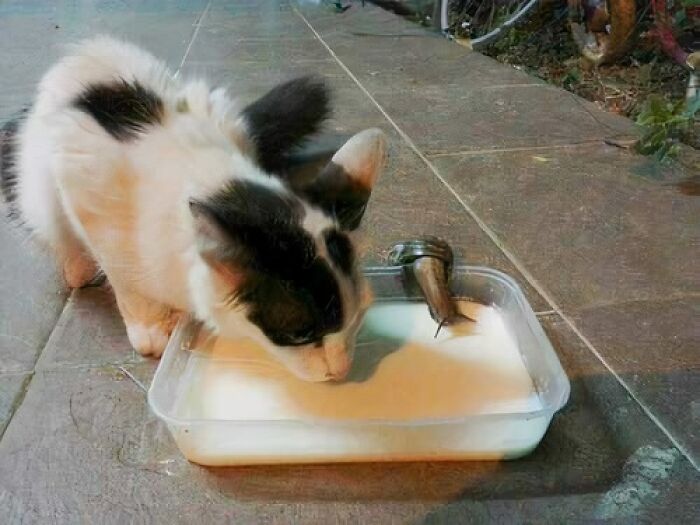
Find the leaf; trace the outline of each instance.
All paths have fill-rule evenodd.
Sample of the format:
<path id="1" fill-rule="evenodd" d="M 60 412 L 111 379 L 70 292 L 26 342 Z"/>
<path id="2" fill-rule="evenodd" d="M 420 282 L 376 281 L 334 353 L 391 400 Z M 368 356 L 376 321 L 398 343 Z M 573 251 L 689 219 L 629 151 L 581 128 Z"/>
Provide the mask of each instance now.
<path id="1" fill-rule="evenodd" d="M 673 156 L 679 151 L 678 141 L 684 131 L 691 126 L 694 114 L 700 109 L 700 103 L 697 99 L 686 104 L 685 99 L 675 102 L 669 101 L 661 96 L 651 94 L 647 99 L 636 121 L 642 131 L 642 136 L 635 146 L 635 150 L 646 155 L 652 155 L 660 161 Z"/>
<path id="2" fill-rule="evenodd" d="M 653 64 L 649 63 L 640 66 L 638 70 L 638 83 L 644 85 L 648 85 L 651 81 L 651 76 Z"/>
<path id="3" fill-rule="evenodd" d="M 687 16 L 685 10 L 680 9 L 676 12 L 673 18 L 674 18 L 674 25 L 677 27 L 681 27 L 687 20 Z"/>
<path id="4" fill-rule="evenodd" d="M 660 162 L 662 162 L 677 155 L 680 149 L 678 144 L 670 140 L 663 143 L 661 147 L 655 152 L 654 157 Z"/>
<path id="5" fill-rule="evenodd" d="M 668 104 L 664 98 L 655 94 L 654 96 L 649 97 L 649 110 L 652 115 L 665 115 L 668 111 Z"/>

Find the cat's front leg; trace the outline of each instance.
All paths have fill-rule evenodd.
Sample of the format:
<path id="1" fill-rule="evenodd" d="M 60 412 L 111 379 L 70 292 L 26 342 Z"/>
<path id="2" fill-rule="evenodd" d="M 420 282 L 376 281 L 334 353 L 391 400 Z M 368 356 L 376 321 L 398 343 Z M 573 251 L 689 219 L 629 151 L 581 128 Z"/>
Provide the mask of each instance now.
<path id="1" fill-rule="evenodd" d="M 170 335 L 180 317 L 180 312 L 174 310 L 167 306 L 152 300 L 130 290 L 114 287 L 118 306 L 126 327 L 128 338 L 134 349 L 144 356 L 160 357 L 165 349 Z"/>
<path id="2" fill-rule="evenodd" d="M 58 254 L 58 258 L 62 265 L 63 274 L 66 282 L 69 288 L 82 288 L 91 282 L 95 277 L 98 271 L 98 268 L 92 257 L 77 242 L 72 244 L 60 246 L 56 250 Z"/>

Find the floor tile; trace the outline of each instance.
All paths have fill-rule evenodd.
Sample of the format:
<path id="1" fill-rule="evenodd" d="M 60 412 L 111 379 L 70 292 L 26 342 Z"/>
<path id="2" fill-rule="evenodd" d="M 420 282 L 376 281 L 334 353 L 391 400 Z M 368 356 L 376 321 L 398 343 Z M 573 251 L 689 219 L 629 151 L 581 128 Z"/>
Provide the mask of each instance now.
<path id="1" fill-rule="evenodd" d="M 91 287 L 75 291 L 71 296 L 36 366 L 37 370 L 84 365 L 122 364 L 144 361 L 132 348 L 127 337 L 123 321 L 118 312 L 112 291 L 105 287 Z"/>
<path id="2" fill-rule="evenodd" d="M 396 134 L 389 134 L 389 148 L 387 166 L 372 194 L 359 234 L 359 241 L 363 254 L 363 262 L 367 265 L 385 265 L 389 250 L 396 242 L 414 239 L 427 235 L 440 237 L 448 242 L 454 251 L 457 263 L 478 266 L 486 266 L 501 270 L 513 277 L 525 291 L 526 296 L 535 310 L 547 310 L 547 305 L 484 233 L 449 192 L 435 177 L 421 159 L 400 142 Z"/>
<path id="3" fill-rule="evenodd" d="M 20 402 L 26 386 L 30 378 L 30 374 L 20 373 L 13 374 L 0 374 L 0 439 L 16 408 Z"/>
<path id="4" fill-rule="evenodd" d="M 597 118 L 591 115 L 581 100 L 566 92 L 554 87 L 523 86 L 501 89 L 464 90 L 458 86 L 435 85 L 431 88 L 418 88 L 397 92 L 373 93 L 374 97 L 396 123 L 415 143 L 426 154 L 503 148 L 536 147 L 596 140 L 616 134 L 617 130 L 602 126 Z"/>
<path id="5" fill-rule="evenodd" d="M 637 301 L 576 311 L 572 314 L 575 322 L 605 359 L 630 387 L 640 402 L 648 408 L 700 465 L 700 351 L 700 331 L 697 320 L 700 314 L 700 294 L 693 297 L 677 299 L 668 298 L 655 301 Z"/>
<path id="6" fill-rule="evenodd" d="M 48 14 L 61 14 L 79 16 L 85 13 L 104 13 L 115 14 L 136 12 L 140 14 L 177 13 L 199 13 L 207 4 L 207 0 L 152 0 L 145 2 L 138 0 L 101 0 L 97 2 L 86 2 L 74 1 L 64 2 L 59 6 L 55 6 L 43 0 L 6 0 L 0 8 L 0 14 L 5 15 Z"/>
<path id="7" fill-rule="evenodd" d="M 362 9 L 357 6 L 342 17 L 327 15 L 310 21 L 330 48 L 370 92 L 394 120 L 425 153 L 466 150 L 562 144 L 630 134 L 635 131 L 630 122 L 597 110 L 588 102 L 560 89 L 546 85 L 543 81 L 457 45 L 451 45 L 442 37 L 425 29 L 420 32 L 402 33 L 406 28 L 415 27 L 395 17 L 385 22 L 386 13 L 372 5 Z M 384 29 L 371 30 L 375 22 Z"/>
<path id="8" fill-rule="evenodd" d="M 668 170 L 648 170 L 649 160 L 604 144 L 572 148 L 433 158 L 433 162 L 452 186 L 565 309 L 602 305 L 623 301 L 658 299 L 685 293 L 697 287 L 696 257 L 692 256 L 697 225 L 697 204 L 693 197 L 682 194 L 674 184 L 685 175 Z"/>
<path id="9" fill-rule="evenodd" d="M 369 35 L 360 39 L 349 31 L 345 34 L 321 36 L 337 56 L 360 80 L 370 91 L 381 93 L 392 90 L 396 93 L 412 92 L 419 88 L 455 88 L 466 92 L 478 89 L 502 89 L 514 86 L 547 86 L 544 81 L 511 67 L 505 66 L 488 57 L 471 51 L 455 44 L 449 45 L 442 36 L 424 30 L 415 36 L 393 37 Z"/>
<path id="10" fill-rule="evenodd" d="M 63 308 L 67 295 L 66 289 L 51 257 L 30 241 L 28 233 L 22 229 L 14 222 L 10 223 L 2 217 L 0 224 L 0 313 L 0 372 L 30 371 L 44 346 Z M 4 217 L 5 211 L 0 205 L 0 212 Z"/>

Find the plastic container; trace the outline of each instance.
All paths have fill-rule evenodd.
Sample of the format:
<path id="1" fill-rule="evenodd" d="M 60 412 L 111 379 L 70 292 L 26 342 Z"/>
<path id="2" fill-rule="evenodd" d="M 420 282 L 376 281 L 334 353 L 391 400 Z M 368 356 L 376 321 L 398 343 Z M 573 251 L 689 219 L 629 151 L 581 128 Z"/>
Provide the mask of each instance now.
<path id="1" fill-rule="evenodd" d="M 553 349 L 519 287 L 511 278 L 498 271 L 481 267 L 457 266 L 452 271 L 451 289 L 455 297 L 465 298 L 496 307 L 504 320 L 509 335 L 514 338 L 539 399 L 541 408 L 530 412 L 481 414 L 449 419 L 339 421 L 317 420 L 208 420 L 177 417 L 176 401 L 185 381 L 189 360 L 195 356 L 197 347 L 212 337 L 197 323 L 185 320 L 176 328 L 162 358 L 148 393 L 149 404 L 154 413 L 165 422 L 180 450 L 191 461 L 205 465 L 237 465 L 250 464 L 417 460 L 514 459 L 527 454 L 536 447 L 544 435 L 555 413 L 567 403 L 570 389 L 569 382 Z M 365 273 L 374 291 L 376 301 L 422 301 L 422 292 L 404 267 L 366 268 Z"/>

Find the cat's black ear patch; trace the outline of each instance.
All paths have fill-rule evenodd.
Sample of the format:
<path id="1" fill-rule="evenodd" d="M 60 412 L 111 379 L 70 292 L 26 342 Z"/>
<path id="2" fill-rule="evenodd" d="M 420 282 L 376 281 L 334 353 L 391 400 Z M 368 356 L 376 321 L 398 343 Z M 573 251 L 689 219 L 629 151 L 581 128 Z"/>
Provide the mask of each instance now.
<path id="1" fill-rule="evenodd" d="M 304 209 L 300 201 L 293 195 L 252 182 L 233 181 L 213 195 L 201 201 L 190 202 L 190 208 L 197 225 L 197 234 L 205 236 L 201 245 L 206 249 L 205 260 L 229 267 L 238 276 L 239 282 L 232 294 L 232 302 L 246 306 L 249 320 L 257 325 L 273 343 L 283 346 L 298 346 L 321 341 L 325 335 L 339 330 L 342 326 L 343 310 L 339 285 L 327 262 L 318 256 L 314 240 L 302 226 Z"/>
<path id="2" fill-rule="evenodd" d="M 306 138 L 319 130 L 322 124 L 330 115 L 330 96 L 329 89 L 322 80 L 314 77 L 302 77 L 279 85 L 244 109 L 243 113 L 250 136 L 256 148 L 258 162 L 265 171 L 276 173 L 284 168 L 287 155 L 303 143 Z"/>
<path id="3" fill-rule="evenodd" d="M 113 82 L 92 84 L 83 91 L 74 102 L 74 106 L 92 116 L 101 126 L 106 131 L 116 139 L 122 141 L 132 140 L 145 130 L 147 126 L 161 123 L 164 111 L 164 105 L 162 100 L 155 92 L 136 81 L 129 82 L 123 79 Z"/>
<path id="4" fill-rule="evenodd" d="M 241 288 L 237 298 L 248 305 L 248 318 L 258 326 L 273 343 L 280 346 L 296 346 L 320 343 L 325 335 L 339 331 L 343 323 L 343 307 L 338 283 L 327 262 L 316 257 L 309 266 L 298 266 L 293 277 L 280 277 L 273 274 L 256 273 L 251 275 Z M 288 260 L 287 265 L 293 266 L 298 263 Z"/>
<path id="5" fill-rule="evenodd" d="M 189 204 L 196 221 L 204 219 L 209 223 L 202 231 L 210 240 L 223 245 L 218 247 L 219 257 L 258 270 L 282 274 L 292 270 L 295 265 L 308 265 L 315 256 L 314 242 L 301 226 L 304 211 L 300 202 L 293 196 L 253 182 L 237 180 L 231 182 L 205 200 Z M 215 235 L 207 235 L 207 231 L 214 231 Z"/>
<path id="6" fill-rule="evenodd" d="M 343 230 L 354 230 L 359 227 L 372 191 L 367 188 L 350 176 L 343 167 L 331 161 L 311 184 L 295 189 L 312 204 L 320 208 L 333 217 Z"/>

